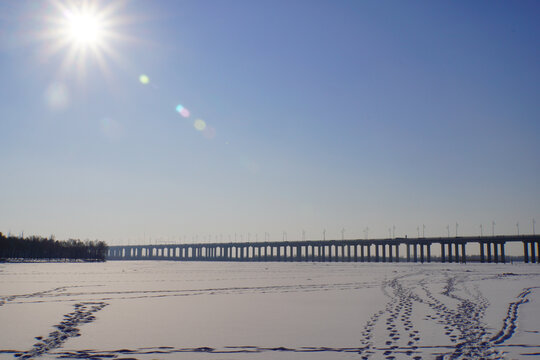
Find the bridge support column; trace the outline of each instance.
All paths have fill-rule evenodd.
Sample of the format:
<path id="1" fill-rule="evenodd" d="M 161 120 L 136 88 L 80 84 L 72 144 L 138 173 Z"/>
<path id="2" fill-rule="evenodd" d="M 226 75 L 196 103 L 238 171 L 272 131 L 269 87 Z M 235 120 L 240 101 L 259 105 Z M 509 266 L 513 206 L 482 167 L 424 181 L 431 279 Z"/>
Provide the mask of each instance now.
<path id="1" fill-rule="evenodd" d="M 480 249 L 480 262 L 483 263 L 485 262 L 484 247 L 484 243 L 482 242 L 479 243 Z"/>
<path id="2" fill-rule="evenodd" d="M 388 244 L 388 257 L 388 262 L 392 263 L 393 261 L 392 245 L 390 244 Z M 387 245 L 383 245 L 386 247 Z"/>
<path id="3" fill-rule="evenodd" d="M 365 245 L 361 244 L 360 246 L 361 258 L 361 262 L 365 262 Z"/>
<path id="4" fill-rule="evenodd" d="M 502 263 L 506 263 L 505 252 L 505 242 L 501 242 L 500 245 L 500 251 L 501 261 Z"/>
<path id="5" fill-rule="evenodd" d="M 487 262 L 490 263 L 492 262 L 491 247 L 492 243 L 488 242 L 487 245 Z"/>
<path id="6" fill-rule="evenodd" d="M 466 243 L 462 243 L 461 246 L 461 261 L 462 263 L 466 263 L 467 262 L 466 259 Z"/>
<path id="7" fill-rule="evenodd" d="M 444 263 L 445 263 L 446 259 L 445 261 L 445 244 L 441 242 L 440 244 L 441 246 L 441 262 Z"/>
<path id="8" fill-rule="evenodd" d="M 418 260 L 418 247 L 416 243 L 414 243 L 413 245 L 412 243 L 413 249 L 413 261 L 416 263 Z"/>
<path id="9" fill-rule="evenodd" d="M 456 242 L 454 245 L 455 261 L 457 263 L 461 262 L 460 261 L 459 254 L 459 244 Z"/>
<path id="10" fill-rule="evenodd" d="M 400 257 L 399 250 L 399 244 L 396 244 L 395 246 L 396 258 L 396 262 L 400 262 L 400 260 L 399 255 Z"/>
<path id="11" fill-rule="evenodd" d="M 452 244 L 453 243 L 449 243 L 447 244 L 448 248 L 448 262 L 451 263 L 453 262 Z"/>
<path id="12" fill-rule="evenodd" d="M 535 242 L 530 242 L 531 251 L 530 253 L 531 263 L 536 263 L 537 261 L 536 251 L 535 246 Z"/>
<path id="13" fill-rule="evenodd" d="M 426 243 L 427 255 L 427 262 L 430 263 L 431 261 L 431 245 L 429 242 L 427 245 Z"/>
<path id="14" fill-rule="evenodd" d="M 424 263 L 424 245 L 422 244 L 418 244 L 418 245 L 420 248 L 420 259 L 421 263 Z"/>
<path id="15" fill-rule="evenodd" d="M 528 243 L 524 241 L 523 243 L 524 253 L 524 263 L 529 263 L 529 256 L 528 247 Z"/>
<path id="16" fill-rule="evenodd" d="M 406 256 L 407 260 L 405 261 L 410 262 L 411 258 L 410 249 L 410 244 L 408 243 L 404 244 L 406 245 Z"/>
<path id="17" fill-rule="evenodd" d="M 375 244 L 375 262 L 379 262 L 379 245 L 377 244 Z"/>
<path id="18" fill-rule="evenodd" d="M 494 247 L 494 262 L 497 263 L 499 262 L 498 245 L 498 243 L 493 243 Z"/>

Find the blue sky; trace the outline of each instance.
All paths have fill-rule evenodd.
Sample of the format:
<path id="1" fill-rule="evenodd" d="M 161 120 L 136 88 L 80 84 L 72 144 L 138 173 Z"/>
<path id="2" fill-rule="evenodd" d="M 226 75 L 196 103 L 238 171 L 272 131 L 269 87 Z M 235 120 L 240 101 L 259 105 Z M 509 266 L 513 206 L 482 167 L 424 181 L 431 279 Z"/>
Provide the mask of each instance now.
<path id="1" fill-rule="evenodd" d="M 540 106 L 540 5 L 534 1 L 507 2 L 429 1 L 131 1 L 114 9 L 109 16 L 112 31 L 120 36 L 102 41 L 116 53 L 103 55 L 104 70 L 90 53 L 83 57 L 84 67 L 66 60 L 70 45 L 52 54 L 48 52 L 61 38 L 41 36 L 51 29 L 51 19 L 63 17 L 54 2 L 15 1 L 0 3 L 0 167 L 0 231 L 104 240 L 114 243 L 187 240 L 234 236 L 281 239 L 284 230 L 289 240 L 301 238 L 304 229 L 308 238 L 333 237 L 365 237 L 387 237 L 389 228 L 395 226 L 395 236 L 415 236 L 424 223 L 429 236 L 443 236 L 449 223 L 452 235 L 458 222 L 460 234 L 478 234 L 480 223 L 489 234 L 494 220 L 496 233 L 515 234 L 519 221 L 521 233 L 532 233 L 532 218 L 540 220 Z M 201 132 L 194 128 L 195 119 L 203 119 L 211 131 Z M 187 119 L 174 110 L 179 103 L 191 111 Z M 138 80 L 142 73 L 151 79 L 146 85 Z M 107 8 L 107 2 L 100 2 L 97 9 Z"/>

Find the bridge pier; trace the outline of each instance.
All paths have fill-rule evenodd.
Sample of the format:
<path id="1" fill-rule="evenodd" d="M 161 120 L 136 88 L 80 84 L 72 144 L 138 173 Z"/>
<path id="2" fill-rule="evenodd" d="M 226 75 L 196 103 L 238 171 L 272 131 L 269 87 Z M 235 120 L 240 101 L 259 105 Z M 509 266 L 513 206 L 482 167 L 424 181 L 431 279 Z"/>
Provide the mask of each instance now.
<path id="1" fill-rule="evenodd" d="M 418 260 L 418 247 L 416 243 L 414 243 L 412 244 L 413 248 L 413 260 L 415 264 Z"/>
<path id="2" fill-rule="evenodd" d="M 441 242 L 440 244 L 441 246 L 441 262 L 444 263 L 445 263 L 445 244 Z"/>
<path id="3" fill-rule="evenodd" d="M 406 262 L 410 262 L 411 260 L 410 248 L 410 244 L 408 243 L 404 244 L 406 245 Z"/>
<path id="4" fill-rule="evenodd" d="M 483 242 L 482 242 L 479 243 L 480 247 L 480 262 L 483 263 L 485 262 L 484 244 Z"/>
<path id="5" fill-rule="evenodd" d="M 399 244 L 396 244 L 395 246 L 396 258 L 396 262 L 400 262 Z"/>

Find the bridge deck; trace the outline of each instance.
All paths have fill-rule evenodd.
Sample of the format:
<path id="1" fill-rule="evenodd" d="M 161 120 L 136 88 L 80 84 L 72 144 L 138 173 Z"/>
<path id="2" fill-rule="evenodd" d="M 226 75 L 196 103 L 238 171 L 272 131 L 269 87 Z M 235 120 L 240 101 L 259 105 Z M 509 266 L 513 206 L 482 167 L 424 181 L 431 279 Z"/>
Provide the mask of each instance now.
<path id="1" fill-rule="evenodd" d="M 439 237 L 368 239 L 283 241 L 224 243 L 175 244 L 109 246 L 108 260 L 160 260 L 233 261 L 344 261 L 367 262 L 429 262 L 433 261 L 448 262 L 464 262 L 472 258 L 466 254 L 467 244 L 476 243 L 480 248 L 479 262 L 506 263 L 505 244 L 509 242 L 523 242 L 523 257 L 525 262 L 540 263 L 540 235 L 518 235 L 514 236 L 503 235 L 495 236 Z M 431 253 L 431 247 L 435 244 L 440 245 L 440 255 L 435 257 Z M 407 253 L 401 258 L 399 251 L 403 244 Z"/>

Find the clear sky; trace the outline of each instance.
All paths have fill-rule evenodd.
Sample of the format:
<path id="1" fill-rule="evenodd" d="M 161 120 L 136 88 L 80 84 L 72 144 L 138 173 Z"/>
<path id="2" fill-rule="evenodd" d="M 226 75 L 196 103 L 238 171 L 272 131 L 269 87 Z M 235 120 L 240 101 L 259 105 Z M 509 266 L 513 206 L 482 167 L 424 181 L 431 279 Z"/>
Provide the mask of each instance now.
<path id="1" fill-rule="evenodd" d="M 307 238 L 341 238 L 342 228 L 347 238 L 365 238 L 386 237 L 395 225 L 395 236 L 415 236 L 425 223 L 425 236 L 455 234 L 456 221 L 460 235 L 491 233 L 494 220 L 496 234 L 511 234 L 532 232 L 532 219 L 540 220 L 540 2 L 529 1 L 134 1 L 98 2 L 79 9 L 81 2 L 2 1 L 0 7 L 0 232 L 101 240 L 114 244 L 217 239 L 263 239 L 266 231 L 272 239 L 300 239 L 304 229 Z M 99 27 L 91 40 L 78 38 L 70 18 L 74 14 L 95 20 Z"/>

